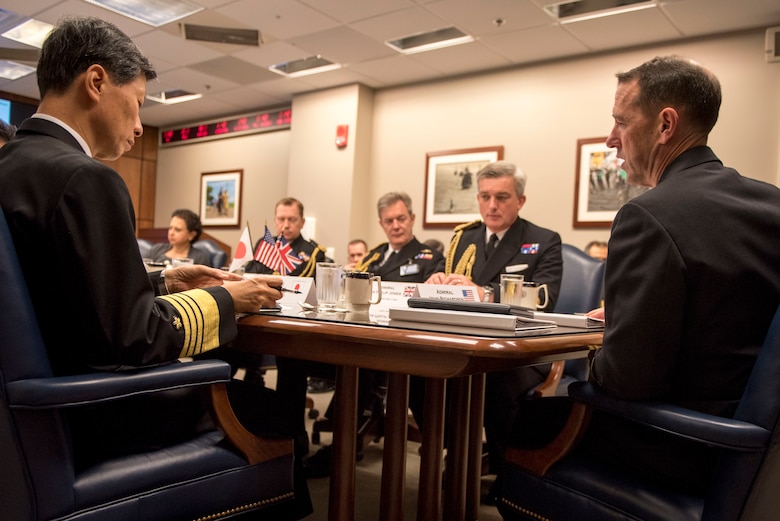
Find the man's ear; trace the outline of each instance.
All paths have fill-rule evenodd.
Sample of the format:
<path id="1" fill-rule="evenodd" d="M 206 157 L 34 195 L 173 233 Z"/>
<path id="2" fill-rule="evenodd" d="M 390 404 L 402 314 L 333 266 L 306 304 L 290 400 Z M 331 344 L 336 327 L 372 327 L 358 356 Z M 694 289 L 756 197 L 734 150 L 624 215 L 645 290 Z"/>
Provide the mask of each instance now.
<path id="1" fill-rule="evenodd" d="M 90 97 L 96 100 L 99 98 L 103 91 L 108 80 L 108 75 L 106 70 L 100 65 L 94 64 L 89 67 L 85 73 L 85 77 L 84 79 L 87 92 Z"/>
<path id="2" fill-rule="evenodd" d="M 663 109 L 659 115 L 660 123 L 660 138 L 661 143 L 667 143 L 676 132 L 679 120 L 679 115 L 676 110 L 670 107 L 668 107 Z"/>

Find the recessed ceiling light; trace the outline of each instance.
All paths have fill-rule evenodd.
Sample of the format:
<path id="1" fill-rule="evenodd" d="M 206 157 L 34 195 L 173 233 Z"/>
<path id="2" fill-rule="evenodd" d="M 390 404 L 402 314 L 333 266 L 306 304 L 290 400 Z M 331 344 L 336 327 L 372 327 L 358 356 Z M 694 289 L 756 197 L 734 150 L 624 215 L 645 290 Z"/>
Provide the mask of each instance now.
<path id="1" fill-rule="evenodd" d="M 318 55 L 278 64 L 268 67 L 271 71 L 286 77 L 292 78 L 325 72 L 341 68 L 341 64 L 332 62 L 326 59 Z"/>
<path id="2" fill-rule="evenodd" d="M 185 0 L 84 0 L 90 3 L 102 7 L 154 27 L 158 27 L 189 16 L 205 8 Z"/>
<path id="3" fill-rule="evenodd" d="M 6 60 L 0 60 L 0 78 L 11 80 L 15 80 L 33 73 L 37 70 L 33 67 Z"/>
<path id="4" fill-rule="evenodd" d="M 203 94 L 189 92 L 179 89 L 171 89 L 173 90 L 163 91 L 159 93 L 151 94 L 147 94 L 146 98 L 152 101 L 163 104 L 168 105 L 190 101 L 201 98 Z"/>
<path id="5" fill-rule="evenodd" d="M 655 7 L 656 3 L 651 0 L 576 0 L 572 1 L 564 2 L 553 4 L 549 4 L 543 7 L 551 16 L 563 24 L 593 19 L 608 16 Z"/>
<path id="6" fill-rule="evenodd" d="M 386 41 L 386 45 L 404 54 L 412 54 L 472 42 L 474 38 L 454 27 L 448 27 L 439 30 L 423 33 Z"/>
<path id="7" fill-rule="evenodd" d="M 45 39 L 53 28 L 53 25 L 33 19 L 29 19 L 16 26 L 2 33 L 3 37 L 37 48 L 41 48 Z"/>

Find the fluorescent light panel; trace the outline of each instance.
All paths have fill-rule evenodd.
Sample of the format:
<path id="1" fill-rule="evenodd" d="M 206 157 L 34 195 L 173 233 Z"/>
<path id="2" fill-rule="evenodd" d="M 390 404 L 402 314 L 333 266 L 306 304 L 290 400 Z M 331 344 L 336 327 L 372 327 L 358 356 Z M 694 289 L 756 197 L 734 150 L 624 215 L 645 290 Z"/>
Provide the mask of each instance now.
<path id="1" fill-rule="evenodd" d="M 202 97 L 202 94 L 189 92 L 179 89 L 174 89 L 154 94 L 147 94 L 146 98 L 152 101 L 163 104 L 168 105 L 191 101 Z"/>
<path id="2" fill-rule="evenodd" d="M 53 25 L 33 19 L 29 19 L 16 26 L 2 33 L 3 37 L 37 48 L 41 48 L 45 39 L 53 28 Z"/>
<path id="3" fill-rule="evenodd" d="M 651 0 L 576 0 L 574 1 L 545 5 L 544 9 L 562 24 L 577 22 L 609 16 L 656 7 L 656 3 Z"/>
<path id="4" fill-rule="evenodd" d="M 89 3 L 94 4 L 122 15 L 155 27 L 161 26 L 186 17 L 203 10 L 203 7 L 184 0 L 84 0 Z"/>
<path id="5" fill-rule="evenodd" d="M 37 70 L 33 67 L 6 60 L 0 60 L 0 78 L 11 80 L 15 80 L 33 73 Z"/>
<path id="6" fill-rule="evenodd" d="M 319 55 L 274 65 L 268 68 L 271 71 L 286 77 L 293 78 L 325 72 L 341 68 L 341 64 L 332 62 L 326 59 Z"/>
<path id="7" fill-rule="evenodd" d="M 465 33 L 454 27 L 445 28 L 425 33 L 421 33 L 384 42 L 392 48 L 404 54 L 412 54 L 468 43 L 474 41 L 473 37 Z"/>

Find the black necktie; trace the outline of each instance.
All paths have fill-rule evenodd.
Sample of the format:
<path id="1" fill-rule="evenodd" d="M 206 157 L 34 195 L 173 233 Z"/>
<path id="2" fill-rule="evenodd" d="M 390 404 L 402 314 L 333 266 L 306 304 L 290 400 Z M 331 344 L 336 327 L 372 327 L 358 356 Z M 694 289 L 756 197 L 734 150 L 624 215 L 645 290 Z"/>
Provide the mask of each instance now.
<path id="1" fill-rule="evenodd" d="M 397 256 L 398 252 L 394 251 L 386 258 L 386 260 L 380 265 L 382 266 L 388 263 L 392 260 Z"/>
<path id="2" fill-rule="evenodd" d="M 492 234 L 490 237 L 486 246 L 486 258 L 489 258 L 490 256 L 493 252 L 498 241 L 498 238 L 496 234 Z"/>

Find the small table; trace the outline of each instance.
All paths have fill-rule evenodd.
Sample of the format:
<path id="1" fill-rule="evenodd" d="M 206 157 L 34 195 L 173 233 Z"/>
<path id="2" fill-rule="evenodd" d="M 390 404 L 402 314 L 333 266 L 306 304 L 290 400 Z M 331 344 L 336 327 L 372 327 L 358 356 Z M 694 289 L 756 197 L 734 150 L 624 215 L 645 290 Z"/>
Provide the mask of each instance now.
<path id="1" fill-rule="evenodd" d="M 524 337 L 491 337 L 441 333 L 381 326 L 344 313 L 325 314 L 284 312 L 280 314 L 248 315 L 239 319 L 237 337 L 233 344 L 238 349 L 272 355 L 327 363 L 338 366 L 335 397 L 336 417 L 333 436 L 334 461 L 330 486 L 329 521 L 354 521 L 355 465 L 358 367 L 388 372 L 388 388 L 379 519 L 384 520 L 403 520 L 403 498 L 405 471 L 409 384 L 409 375 L 426 377 L 425 424 L 422 443 L 417 520 L 476 520 L 478 511 L 484 386 L 486 372 L 586 357 L 590 346 L 600 346 L 603 333 L 560 327 L 554 330 L 530 332 Z M 441 484 L 446 379 L 453 379 L 450 422 L 457 425 L 469 425 L 467 430 L 454 429 L 448 449 L 447 476 L 443 492 Z"/>

